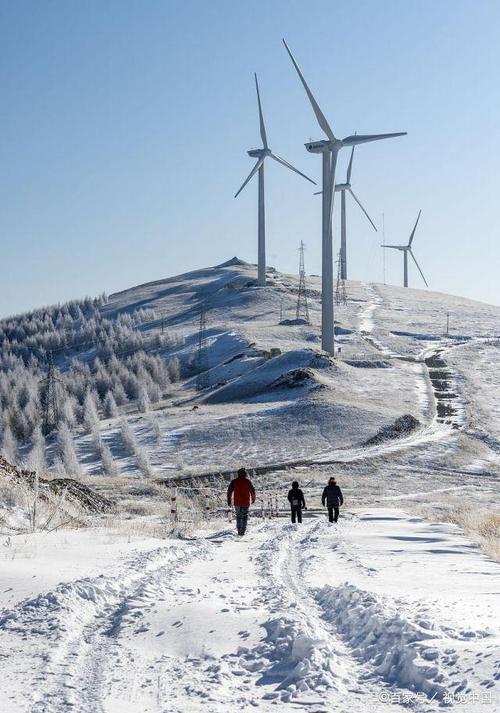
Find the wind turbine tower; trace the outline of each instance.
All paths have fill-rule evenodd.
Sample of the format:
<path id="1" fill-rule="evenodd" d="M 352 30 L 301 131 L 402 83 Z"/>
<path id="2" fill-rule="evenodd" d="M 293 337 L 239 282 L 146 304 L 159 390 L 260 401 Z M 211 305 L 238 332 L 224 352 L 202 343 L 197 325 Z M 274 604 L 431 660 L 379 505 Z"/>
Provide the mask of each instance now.
<path id="1" fill-rule="evenodd" d="M 235 195 L 235 199 L 251 179 L 258 171 L 258 286 L 266 286 L 266 256 L 265 233 L 265 206 L 264 183 L 264 160 L 269 157 L 298 174 L 315 185 L 316 183 L 285 160 L 271 151 L 269 147 L 267 137 L 263 116 L 257 75 L 255 74 L 255 81 L 259 114 L 260 128 L 260 133 L 263 145 L 261 149 L 252 149 L 248 151 L 248 155 L 257 159 L 256 164 L 244 182 Z"/>
<path id="2" fill-rule="evenodd" d="M 283 40 L 286 49 L 302 83 L 321 129 L 326 135 L 328 139 L 305 143 L 306 149 L 311 153 L 317 153 L 322 155 L 322 348 L 329 354 L 334 355 L 334 307 L 333 284 L 333 253 L 331 225 L 335 182 L 335 173 L 338 153 L 344 147 L 405 135 L 405 132 L 369 135 L 352 135 L 339 140 L 335 135 L 312 93 L 287 43 Z"/>
<path id="3" fill-rule="evenodd" d="M 412 245 L 419 220 L 422 211 L 420 210 L 414 227 L 410 235 L 408 245 L 386 245 L 385 243 L 380 247 L 399 250 L 403 253 L 404 279 L 403 284 L 406 289 L 408 286 L 408 254 L 410 254 L 416 265 L 427 288 L 428 284 L 424 275 L 418 263 L 412 250 Z"/>

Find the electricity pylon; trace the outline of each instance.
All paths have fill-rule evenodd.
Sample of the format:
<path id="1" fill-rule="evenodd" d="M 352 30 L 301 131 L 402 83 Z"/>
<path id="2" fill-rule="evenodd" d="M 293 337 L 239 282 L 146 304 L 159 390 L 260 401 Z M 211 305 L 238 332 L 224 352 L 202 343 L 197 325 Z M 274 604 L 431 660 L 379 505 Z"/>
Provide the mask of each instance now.
<path id="1" fill-rule="evenodd" d="M 309 325 L 309 312 L 308 307 L 305 274 L 305 266 L 304 255 L 305 247 L 303 241 L 301 241 L 299 251 L 299 286 L 296 311 L 296 319 L 304 319 Z"/>
<path id="2" fill-rule="evenodd" d="M 42 387 L 41 394 L 42 418 L 42 429 L 45 436 L 50 433 L 57 427 L 59 420 L 59 409 L 56 386 L 58 382 L 62 384 L 62 381 L 56 376 L 55 371 L 52 352 L 49 351 L 47 357 L 48 370 L 47 375 L 41 382 Z"/>
<path id="3" fill-rule="evenodd" d="M 347 296 L 345 280 L 342 277 L 342 257 L 339 251 L 337 263 L 338 267 L 336 288 L 335 295 L 335 301 L 336 305 L 347 305 Z"/>
<path id="4" fill-rule="evenodd" d="M 209 375 L 208 371 L 209 367 L 207 346 L 206 341 L 206 312 L 205 305 L 202 303 L 200 310 L 199 332 L 198 339 L 197 368 L 197 379 L 196 383 L 198 392 L 206 389 L 209 385 Z"/>

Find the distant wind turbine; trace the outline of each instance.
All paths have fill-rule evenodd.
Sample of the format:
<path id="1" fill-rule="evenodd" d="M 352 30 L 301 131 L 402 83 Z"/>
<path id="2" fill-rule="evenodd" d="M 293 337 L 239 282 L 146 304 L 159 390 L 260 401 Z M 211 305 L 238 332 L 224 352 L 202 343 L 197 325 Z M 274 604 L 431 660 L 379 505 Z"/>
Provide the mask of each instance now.
<path id="1" fill-rule="evenodd" d="M 315 185 L 316 183 L 285 160 L 272 152 L 268 145 L 266 132 L 262 110 L 257 76 L 255 73 L 255 81 L 259 113 L 260 127 L 260 132 L 263 145 L 262 149 L 253 149 L 248 151 L 248 155 L 252 157 L 257 158 L 257 162 L 252 170 L 240 188 L 235 195 L 235 199 L 247 184 L 258 171 L 258 286 L 265 286 L 266 282 L 266 257 L 265 234 L 265 207 L 264 184 L 264 161 L 268 156 L 306 179 Z"/>
<path id="2" fill-rule="evenodd" d="M 341 192 L 341 237 L 340 260 L 340 276 L 342 280 L 347 280 L 347 231 L 346 208 L 346 192 L 348 192 L 357 203 L 376 232 L 377 228 L 358 198 L 353 191 L 350 182 L 351 178 L 353 158 L 355 147 L 353 145 L 350 160 L 348 165 L 346 183 L 335 184 L 335 192 Z M 322 193 L 318 192 L 315 195 Z"/>
<path id="3" fill-rule="evenodd" d="M 370 135 L 354 135 L 348 136 L 341 140 L 337 139 L 312 93 L 292 53 L 284 39 L 283 43 L 298 74 L 312 107 L 319 125 L 328 138 L 318 141 L 305 143 L 306 148 L 310 153 L 322 153 L 322 349 L 334 355 L 334 311 L 333 288 L 333 253 L 331 223 L 333 206 L 335 179 L 335 174 L 338 152 L 344 147 L 405 135 L 406 132 Z"/>
<path id="4" fill-rule="evenodd" d="M 414 238 L 417 226 L 420 218 L 421 210 L 420 210 L 414 227 L 410 236 L 408 245 L 389 245 L 383 244 L 382 247 L 385 248 L 395 249 L 403 252 L 404 256 L 404 287 L 408 287 L 408 253 L 411 255 L 419 271 L 426 286 L 428 287 L 428 284 L 424 275 L 417 261 L 411 248 Z"/>

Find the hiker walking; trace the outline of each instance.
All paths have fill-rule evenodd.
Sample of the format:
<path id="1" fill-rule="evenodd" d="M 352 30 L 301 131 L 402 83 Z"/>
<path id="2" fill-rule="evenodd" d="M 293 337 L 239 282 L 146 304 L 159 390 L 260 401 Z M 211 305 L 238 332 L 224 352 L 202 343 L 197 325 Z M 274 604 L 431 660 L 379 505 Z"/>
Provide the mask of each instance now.
<path id="1" fill-rule="evenodd" d="M 237 477 L 230 482 L 227 493 L 227 503 L 230 508 L 232 499 L 233 499 L 236 515 L 237 532 L 239 536 L 243 536 L 246 532 L 248 513 L 250 505 L 254 503 L 256 497 L 254 487 L 249 479 L 245 468 L 240 468 L 237 473 Z"/>
<path id="2" fill-rule="evenodd" d="M 291 510 L 291 522 L 294 523 L 302 523 L 302 508 L 307 509 L 304 497 L 303 492 L 299 487 L 299 482 L 293 481 L 291 489 L 288 494 L 288 501 L 290 502 Z"/>
<path id="3" fill-rule="evenodd" d="M 329 522 L 337 522 L 339 514 L 339 507 L 342 506 L 344 501 L 342 492 L 340 488 L 337 484 L 335 478 L 331 477 L 329 480 L 328 485 L 324 488 L 322 496 L 322 505 L 328 507 Z"/>

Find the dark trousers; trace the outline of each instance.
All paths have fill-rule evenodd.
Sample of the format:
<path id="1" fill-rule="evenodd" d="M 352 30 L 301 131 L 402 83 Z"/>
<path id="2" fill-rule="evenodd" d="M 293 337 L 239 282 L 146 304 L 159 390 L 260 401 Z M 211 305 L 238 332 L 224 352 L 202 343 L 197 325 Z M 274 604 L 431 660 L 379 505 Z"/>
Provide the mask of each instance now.
<path id="1" fill-rule="evenodd" d="M 294 523 L 298 520 L 298 523 L 302 523 L 302 508 L 299 506 L 291 506 L 291 522 Z"/>
<path id="2" fill-rule="evenodd" d="M 329 521 L 332 522 L 336 522 L 338 521 L 339 513 L 339 507 L 337 506 L 328 506 L 328 511 Z"/>
<path id="3" fill-rule="evenodd" d="M 235 506 L 236 518 L 236 522 L 238 533 L 245 533 L 247 525 L 248 514 L 249 508 L 247 507 L 241 507 Z"/>

